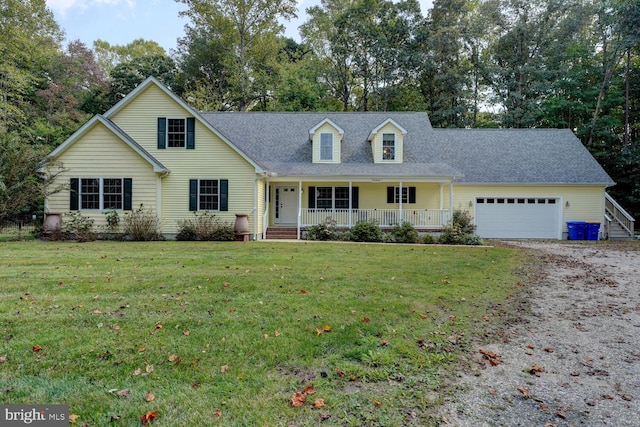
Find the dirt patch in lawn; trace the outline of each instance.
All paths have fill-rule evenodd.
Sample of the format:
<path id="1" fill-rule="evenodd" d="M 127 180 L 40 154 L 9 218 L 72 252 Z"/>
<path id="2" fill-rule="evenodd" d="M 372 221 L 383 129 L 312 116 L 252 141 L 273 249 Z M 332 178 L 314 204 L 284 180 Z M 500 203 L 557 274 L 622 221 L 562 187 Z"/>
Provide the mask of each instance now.
<path id="1" fill-rule="evenodd" d="M 596 244 L 578 244 L 535 242 L 512 242 L 507 243 L 533 252 L 543 265 L 538 279 L 523 284 L 523 295 L 528 303 L 513 308 L 514 320 L 489 333 L 488 341 L 477 344 L 468 358 L 468 369 L 461 369 L 456 380 L 459 391 L 443 408 L 438 418 L 440 425 L 467 426 L 640 426 L 640 246 L 637 242 L 614 244 L 603 242 Z"/>

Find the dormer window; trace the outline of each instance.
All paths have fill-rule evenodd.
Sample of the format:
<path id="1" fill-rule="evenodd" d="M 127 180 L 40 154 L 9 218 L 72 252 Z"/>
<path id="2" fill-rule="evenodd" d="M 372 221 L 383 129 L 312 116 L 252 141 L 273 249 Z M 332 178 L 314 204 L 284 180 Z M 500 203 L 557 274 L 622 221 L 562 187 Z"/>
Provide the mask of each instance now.
<path id="1" fill-rule="evenodd" d="M 391 133 L 384 133 L 382 141 L 382 160 L 395 160 L 395 134 Z"/>
<path id="2" fill-rule="evenodd" d="M 333 161 L 333 133 L 320 133 L 320 161 Z"/>
<path id="3" fill-rule="evenodd" d="M 326 118 L 309 130 L 309 137 L 312 144 L 312 163 L 341 163 L 341 145 L 344 134 L 343 130 L 328 118 Z"/>

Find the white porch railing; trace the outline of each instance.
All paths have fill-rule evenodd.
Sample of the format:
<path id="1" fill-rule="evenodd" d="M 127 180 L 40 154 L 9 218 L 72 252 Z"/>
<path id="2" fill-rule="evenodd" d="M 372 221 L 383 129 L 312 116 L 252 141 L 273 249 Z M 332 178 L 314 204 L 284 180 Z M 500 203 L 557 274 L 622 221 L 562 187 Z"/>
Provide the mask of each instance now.
<path id="1" fill-rule="evenodd" d="M 416 228 L 428 229 L 430 228 L 434 229 L 441 228 L 449 223 L 450 219 L 450 210 L 428 209 L 404 209 L 401 211 L 396 209 L 301 209 L 301 226 L 304 227 L 320 224 L 328 219 L 335 220 L 337 227 L 350 227 L 361 221 L 375 221 L 380 226 L 386 227 L 398 225 L 403 222 L 409 222 Z"/>

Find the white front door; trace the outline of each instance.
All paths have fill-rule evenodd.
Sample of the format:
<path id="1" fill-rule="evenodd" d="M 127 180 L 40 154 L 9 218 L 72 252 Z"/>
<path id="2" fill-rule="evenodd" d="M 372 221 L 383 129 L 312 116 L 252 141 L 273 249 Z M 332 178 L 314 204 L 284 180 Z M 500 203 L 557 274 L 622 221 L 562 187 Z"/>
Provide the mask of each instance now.
<path id="1" fill-rule="evenodd" d="M 275 186 L 274 223 L 280 225 L 293 225 L 297 224 L 298 200 L 298 186 Z"/>

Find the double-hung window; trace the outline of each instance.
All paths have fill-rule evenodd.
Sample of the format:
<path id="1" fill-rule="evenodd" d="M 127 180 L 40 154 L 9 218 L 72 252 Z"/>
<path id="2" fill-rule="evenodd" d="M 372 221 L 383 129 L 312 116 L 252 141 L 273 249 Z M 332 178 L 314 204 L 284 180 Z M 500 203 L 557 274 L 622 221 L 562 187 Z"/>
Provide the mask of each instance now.
<path id="1" fill-rule="evenodd" d="M 191 117 L 183 118 L 173 118 L 159 117 L 157 121 L 157 149 L 177 148 L 195 149 L 195 118 Z"/>
<path id="2" fill-rule="evenodd" d="M 311 186 L 309 189 L 309 195 L 308 204 L 310 209 L 325 209 L 329 210 L 336 209 L 349 209 L 350 201 L 351 198 L 351 208 L 358 209 L 358 187 L 351 187 L 351 197 L 349 193 L 349 187 L 329 187 L 331 186 L 315 187 Z"/>
<path id="3" fill-rule="evenodd" d="M 100 210 L 104 209 L 127 210 L 131 210 L 132 196 L 132 178 L 99 178 L 72 178 L 70 181 L 70 210 Z"/>
<path id="4" fill-rule="evenodd" d="M 228 180 L 224 179 L 190 179 L 189 202 L 189 209 L 192 211 L 228 211 Z"/>
<path id="5" fill-rule="evenodd" d="M 320 133 L 320 161 L 333 161 L 333 133 Z"/>
<path id="6" fill-rule="evenodd" d="M 167 118 L 167 148 L 182 148 L 186 147 L 186 119 Z"/>
<path id="7" fill-rule="evenodd" d="M 405 187 L 403 186 L 401 191 L 399 187 L 387 187 L 387 203 L 392 204 L 399 204 L 401 199 L 403 204 L 411 203 L 412 204 L 416 203 L 416 187 Z"/>
<path id="8" fill-rule="evenodd" d="M 395 160 L 395 133 L 383 133 L 382 138 L 382 160 Z"/>

